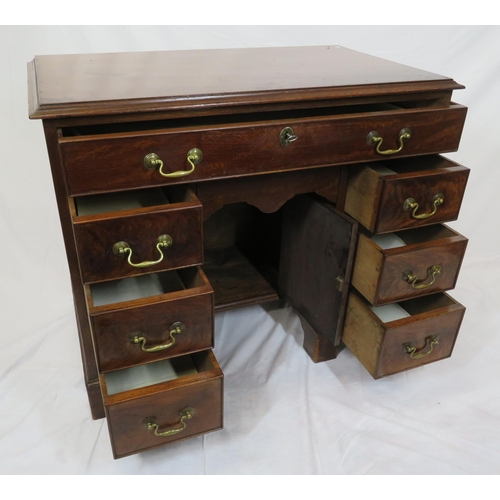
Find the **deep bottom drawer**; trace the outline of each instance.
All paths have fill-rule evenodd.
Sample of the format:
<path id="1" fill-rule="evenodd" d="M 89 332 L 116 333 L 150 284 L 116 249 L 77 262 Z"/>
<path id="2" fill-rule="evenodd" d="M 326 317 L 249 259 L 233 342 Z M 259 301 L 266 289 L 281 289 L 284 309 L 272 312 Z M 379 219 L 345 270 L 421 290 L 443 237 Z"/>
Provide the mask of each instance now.
<path id="1" fill-rule="evenodd" d="M 451 356 L 455 341 L 466 309 L 446 294 L 442 293 L 418 298 L 399 303 L 376 307 L 372 306 L 365 300 L 354 292 L 350 295 L 343 335 L 343 340 L 345 344 L 375 379 L 392 374 L 407 370 Z"/>
<path id="2" fill-rule="evenodd" d="M 119 458 L 222 428 L 223 424 L 223 374 L 211 350 L 171 360 L 165 360 L 142 366 L 101 375 L 100 380 L 114 457 Z"/>

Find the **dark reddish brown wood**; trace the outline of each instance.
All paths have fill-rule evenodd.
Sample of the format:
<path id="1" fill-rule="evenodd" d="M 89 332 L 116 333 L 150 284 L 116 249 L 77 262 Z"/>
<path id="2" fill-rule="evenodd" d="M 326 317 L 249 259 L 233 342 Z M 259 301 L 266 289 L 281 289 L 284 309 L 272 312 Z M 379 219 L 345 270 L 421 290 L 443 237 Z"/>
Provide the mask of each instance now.
<path id="1" fill-rule="evenodd" d="M 309 196 L 299 196 L 290 202 L 285 209 L 283 223 L 279 283 L 280 292 L 306 321 L 311 325 L 312 329 L 323 336 L 334 345 L 339 345 L 351 274 L 357 231 L 357 223 L 339 212 L 326 202 L 318 201 Z M 339 279 L 343 282 L 340 287 L 335 286 Z"/>
<path id="2" fill-rule="evenodd" d="M 347 189 L 348 184 L 349 172 L 349 166 L 342 166 L 340 170 L 339 184 L 338 197 L 335 205 L 338 210 L 345 213 L 345 205 Z"/>
<path id="3" fill-rule="evenodd" d="M 385 60 L 338 46 L 233 49 L 42 56 L 36 56 L 32 64 L 36 73 L 36 93 L 30 103 L 30 115 L 34 118 L 47 118 L 158 111 L 172 108 L 177 109 L 216 108 L 281 102 L 294 103 L 298 101 L 350 98 L 395 93 L 399 94 L 447 92 L 463 87 L 449 78 Z"/>
<path id="4" fill-rule="evenodd" d="M 73 220 L 83 282 L 89 283 L 138 275 L 201 264 L 203 260 L 202 233 L 202 206 L 197 200 L 183 203 L 94 215 L 73 218 Z M 118 256 L 113 253 L 114 244 L 121 241 L 127 242 L 132 250 L 132 263 L 157 260 L 161 257 L 156 247 L 158 237 L 164 234 L 171 236 L 173 242 L 170 247 L 162 249 L 164 257 L 161 262 L 153 266 L 142 268 L 133 267 L 127 262 L 128 256 Z"/>
<path id="5" fill-rule="evenodd" d="M 304 318 L 298 314 L 304 334 L 304 338 L 303 347 L 313 361 L 313 362 L 318 363 L 337 358 L 338 354 L 343 350 L 343 344 L 335 345 L 322 335 L 316 332 Z"/>
<path id="6" fill-rule="evenodd" d="M 340 168 L 331 168 L 329 169 L 319 169 L 289 172 L 268 175 L 264 178 L 258 177 L 249 177 L 223 180 L 216 183 L 198 183 L 197 188 L 197 197 L 203 205 L 203 215 L 205 220 L 225 205 L 238 202 L 244 201 L 256 207 L 264 213 L 273 213 L 283 206 L 285 202 L 299 194 L 316 192 L 335 204 L 338 195 Z"/>
<path id="7" fill-rule="evenodd" d="M 175 292 L 161 296 L 158 301 L 137 305 L 135 300 L 117 304 L 115 308 L 88 307 L 93 329 L 100 372 L 106 372 L 208 349 L 213 348 L 214 318 L 213 310 L 214 306 L 213 291 L 203 271 L 199 270 L 196 277 L 186 284 L 187 291 Z M 144 352 L 139 344 L 132 343 L 131 338 L 139 332 L 147 339 L 146 348 L 167 344 L 171 341 L 169 327 L 176 322 L 182 322 L 186 329 L 174 337 L 175 343 L 167 349 L 155 352 Z"/>
<path id="8" fill-rule="evenodd" d="M 82 285 L 76 247 L 70 213 L 67 208 L 67 201 L 68 197 L 64 182 L 64 174 L 57 145 L 57 130 L 51 126 L 50 122 L 44 122 L 44 129 L 58 209 L 69 268 L 79 338 L 82 358 L 85 382 L 87 389 L 91 411 L 93 418 L 104 418 L 104 409 L 98 383 L 98 372 L 93 345 L 89 321 L 86 309 L 86 301 Z"/>
<path id="9" fill-rule="evenodd" d="M 368 133 L 376 130 L 384 137 L 392 137 L 395 144 L 402 128 L 412 128 L 413 139 L 407 141 L 399 157 L 454 151 L 458 148 L 467 110 L 459 105 L 443 103 L 441 107 L 406 109 L 399 108 L 375 112 L 357 112 L 323 117 L 271 120 L 261 122 L 202 127 L 187 127 L 179 129 L 69 137 L 60 138 L 60 146 L 65 164 L 69 195 L 80 195 L 111 191 L 250 175 L 365 161 L 380 161 L 380 156 L 366 140 Z M 204 157 L 191 175 L 169 179 L 163 176 L 157 170 L 144 167 L 144 157 L 151 153 L 157 154 L 165 164 L 164 171 L 169 173 L 189 169 L 187 154 L 192 148 L 202 149 Z M 287 126 L 291 126 L 298 139 L 287 147 L 280 146 L 279 133 Z"/>
<path id="10" fill-rule="evenodd" d="M 234 246 L 226 249 L 205 251 L 206 262 L 203 268 L 214 290 L 215 304 L 215 311 L 221 311 L 243 306 L 276 301 L 279 297 L 277 292 L 261 274 L 253 264 Z"/>
<path id="11" fill-rule="evenodd" d="M 219 429 L 223 427 L 223 374 L 211 351 L 206 351 L 192 355 L 198 367 L 198 373 L 151 386 L 108 396 L 104 388 L 104 401 L 114 456 L 118 458 Z M 193 418 L 187 421 L 187 428 L 180 433 L 171 436 L 159 437 L 147 429 L 144 424 L 146 419 L 154 417 L 161 431 L 179 427 L 180 413 L 185 407 L 192 407 L 195 411 Z M 105 388 L 104 376 L 101 374 L 101 382 Z"/>
<path id="12" fill-rule="evenodd" d="M 334 358 L 343 346 L 340 341 L 357 225 L 337 212 L 326 202 L 291 200 L 299 208 L 285 219 L 283 245 L 280 238 L 282 208 L 294 195 L 314 192 L 337 204 L 340 210 L 353 205 L 346 194 L 348 172 L 357 169 L 352 163 L 381 161 L 381 157 L 365 139 L 374 130 L 384 138 L 384 149 L 397 147 L 401 128 L 410 127 L 413 135 L 388 163 L 402 169 L 398 174 L 401 183 L 370 182 L 379 190 L 369 198 L 377 206 L 354 200 L 372 218 L 374 210 L 381 210 L 380 222 L 399 220 L 392 203 L 403 191 L 405 183 L 412 188 L 411 198 L 418 198 L 442 183 L 446 201 L 438 213 L 446 213 L 448 203 L 458 209 L 469 171 L 437 165 L 421 176 L 412 166 L 412 156 L 417 163 L 444 162 L 421 155 L 457 150 L 467 109 L 450 102 L 452 91 L 463 87 L 450 79 L 334 46 L 202 51 L 156 52 L 122 54 L 39 56 L 28 66 L 30 117 L 43 119 L 70 270 L 88 394 L 94 419 L 104 415 L 98 378 L 102 385 L 115 456 L 123 456 L 219 428 L 222 424 L 222 372 L 210 352 L 194 353 L 200 372 L 183 379 L 108 396 L 102 371 L 149 361 L 133 357 L 114 336 L 126 328 L 148 326 L 155 342 L 164 341 L 164 333 L 180 313 L 189 312 L 189 330 L 195 332 L 184 345 L 180 339 L 171 356 L 212 346 L 212 294 L 186 271 L 186 289 L 164 297 L 146 297 L 118 307 L 112 303 L 95 309 L 87 295 L 101 367 L 96 364 L 84 291 L 104 284 L 82 284 L 202 263 L 202 240 L 205 246 L 208 276 L 215 288 L 216 307 L 221 309 L 276 299 L 278 267 L 287 296 L 299 312 L 305 333 L 304 347 L 315 362 Z M 203 233 L 200 201 L 171 210 L 151 207 L 119 214 L 77 217 L 71 197 L 163 186 L 175 189 L 189 183 L 200 195 L 206 213 Z M 407 335 L 423 349 L 418 325 L 444 329 L 442 350 L 432 354 L 438 358 L 449 355 L 464 308 L 435 294 L 407 302 L 418 320 L 396 322 L 390 327 Z M 402 363 L 392 338 L 364 307 L 356 309 L 362 325 L 349 340 L 365 363 L 377 355 L 381 365 L 369 368 L 378 376 L 415 366 L 404 357 Z M 123 271 L 113 267 L 111 248 L 117 240 L 126 240 L 134 250 L 133 262 L 156 259 L 155 240 L 163 232 L 173 236 L 175 246 L 165 250 L 166 263 L 176 250 L 178 260 L 152 269 Z M 181 408 L 190 405 L 200 409 L 184 434 L 159 439 L 140 426 L 144 417 L 155 416 L 162 429 L 177 424 Z M 203 160 L 189 176 L 170 179 L 144 167 L 144 155 L 154 152 L 160 156 L 167 172 L 188 169 L 187 152 L 195 146 L 204 152 Z M 429 256 L 441 255 L 443 246 L 412 242 L 418 255 L 412 266 L 425 265 Z M 402 252 L 387 252 L 387 277 L 392 278 L 407 261 Z M 279 144 L 279 132 L 290 125 L 298 139 L 285 148 Z M 447 250 L 448 263 L 461 259 L 459 250 Z M 345 278 L 342 293 L 334 288 L 336 276 Z M 391 283 L 383 283 L 382 288 L 390 295 Z M 422 210 L 428 211 L 427 202 L 418 199 Z M 422 225 L 452 218 L 433 218 Z M 390 271 L 389 256 L 398 264 Z M 194 296 L 191 287 L 206 290 Z"/>
<path id="13" fill-rule="evenodd" d="M 105 412 L 102 397 L 101 385 L 98 380 L 86 383 L 86 388 L 88 396 L 92 418 L 95 420 L 105 418 Z"/>

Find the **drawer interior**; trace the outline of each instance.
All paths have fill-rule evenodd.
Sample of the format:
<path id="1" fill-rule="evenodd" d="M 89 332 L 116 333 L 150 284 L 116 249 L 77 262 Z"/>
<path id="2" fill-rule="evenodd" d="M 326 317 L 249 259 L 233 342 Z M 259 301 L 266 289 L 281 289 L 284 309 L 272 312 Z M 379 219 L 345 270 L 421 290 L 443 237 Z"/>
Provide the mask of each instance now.
<path id="1" fill-rule="evenodd" d="M 141 365 L 130 368 L 115 371 L 104 374 L 104 378 L 106 383 L 107 394 L 111 395 L 128 391 L 184 377 L 188 375 L 197 374 L 198 372 L 191 356 L 182 356 L 177 358 L 163 360 L 156 362 Z"/>
<path id="2" fill-rule="evenodd" d="M 432 226 L 428 226 L 423 228 L 412 229 L 377 235 L 367 235 L 373 243 L 374 243 L 383 250 L 387 250 L 393 248 L 400 248 L 408 245 L 423 244 L 432 241 L 441 240 L 458 236 L 458 233 L 443 225 L 437 224 Z"/>
<path id="3" fill-rule="evenodd" d="M 197 376 L 220 369 L 215 364 L 215 359 L 209 350 L 175 358 L 162 360 L 142 365 L 101 374 L 101 384 L 103 388 L 103 395 L 106 397 L 118 395 L 115 398 L 120 398 L 124 393 L 160 384 L 171 383 L 168 385 L 176 385 L 193 376 Z"/>
<path id="4" fill-rule="evenodd" d="M 181 186 L 174 186 L 116 192 L 77 197 L 73 200 L 69 201 L 75 204 L 71 207 L 74 217 L 83 217 L 146 208 L 156 206 L 169 205 L 195 201 L 196 197 L 188 188 Z"/>
<path id="5" fill-rule="evenodd" d="M 76 138 L 80 136 L 85 137 L 114 134 L 167 130 L 175 128 L 185 128 L 224 125 L 232 125 L 243 123 L 282 120 L 295 120 L 328 116 L 359 114 L 385 113 L 410 109 L 449 108 L 455 104 L 446 99 L 430 99 L 426 100 L 413 100 L 393 102 L 369 102 L 351 105 L 324 106 L 312 107 L 305 109 L 291 109 L 231 114 L 232 115 L 201 116 L 186 118 L 173 118 L 158 120 L 138 121 L 107 124 L 98 124 L 63 127 L 60 131 L 62 138 Z"/>
<path id="6" fill-rule="evenodd" d="M 428 173 L 440 169 L 462 167 L 456 163 L 444 157 L 437 155 L 429 155 L 427 156 L 412 157 L 401 159 L 395 159 L 378 162 L 370 166 L 370 168 L 376 171 L 379 175 L 383 176 L 399 174 L 404 174 L 423 171 Z"/>
<path id="7" fill-rule="evenodd" d="M 89 292 L 89 306 L 93 308 L 102 306 L 117 305 L 150 297 L 164 295 L 207 285 L 195 267 L 186 269 L 157 273 L 87 285 Z"/>
<path id="8" fill-rule="evenodd" d="M 78 197 L 75 201 L 76 216 L 85 216 L 125 210 L 129 210 L 160 205 L 165 205 L 170 203 L 164 191 L 160 188 L 137 190 L 125 192 L 102 194 L 91 196 Z"/>
<path id="9" fill-rule="evenodd" d="M 372 312 L 376 315 L 380 322 L 384 324 L 425 313 L 427 313 L 450 306 L 453 306 L 457 304 L 451 297 L 445 294 L 433 294 L 435 295 L 424 296 L 397 303 L 378 306 L 368 305 Z"/>

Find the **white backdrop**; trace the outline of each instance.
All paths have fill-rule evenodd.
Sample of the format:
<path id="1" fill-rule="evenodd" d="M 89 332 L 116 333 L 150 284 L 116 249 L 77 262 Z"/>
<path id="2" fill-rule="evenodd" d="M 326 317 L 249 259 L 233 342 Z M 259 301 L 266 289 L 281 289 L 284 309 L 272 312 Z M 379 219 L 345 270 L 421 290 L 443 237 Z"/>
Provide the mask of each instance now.
<path id="1" fill-rule="evenodd" d="M 500 311 L 500 238 L 497 219 L 500 181 L 498 123 L 500 107 L 500 27 L 419 26 L 133 26 L 54 26 L 0 27 L 0 141 L 1 159 L 0 206 L 1 330 L 0 373 L 0 473 L 5 474 L 439 474 L 497 475 L 500 471 Z M 219 432 L 116 461 L 112 457 L 105 420 L 91 420 L 83 380 L 69 278 L 41 123 L 27 120 L 26 62 L 42 54 L 327 44 L 336 44 L 451 77 L 468 88 L 454 93 L 455 101 L 470 107 L 459 152 L 447 156 L 472 169 L 459 221 L 449 225 L 471 239 L 458 283 L 452 295 L 468 308 L 452 358 L 409 372 L 374 381 L 346 349 L 338 359 L 314 366 L 303 350 L 300 324 L 289 309 L 267 311 L 257 306 L 218 315 L 215 353 L 225 374 L 225 429 Z"/>

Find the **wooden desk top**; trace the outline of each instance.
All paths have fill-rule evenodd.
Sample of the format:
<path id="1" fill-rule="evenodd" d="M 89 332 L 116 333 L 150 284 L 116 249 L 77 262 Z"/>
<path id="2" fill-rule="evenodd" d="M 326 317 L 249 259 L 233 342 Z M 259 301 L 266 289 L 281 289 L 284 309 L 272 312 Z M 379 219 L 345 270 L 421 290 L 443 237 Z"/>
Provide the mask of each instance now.
<path id="1" fill-rule="evenodd" d="M 53 118 L 168 110 L 181 110 L 222 106 L 265 105 L 287 102 L 331 100 L 392 94 L 449 91 L 463 87 L 449 78 L 333 45 L 327 46 L 169 51 L 72 55 L 36 56 L 29 67 L 30 118 Z"/>

